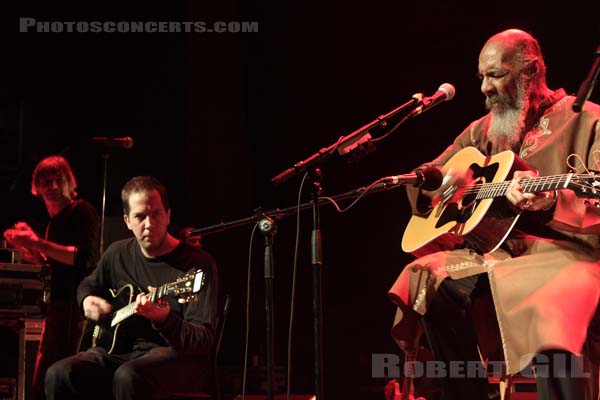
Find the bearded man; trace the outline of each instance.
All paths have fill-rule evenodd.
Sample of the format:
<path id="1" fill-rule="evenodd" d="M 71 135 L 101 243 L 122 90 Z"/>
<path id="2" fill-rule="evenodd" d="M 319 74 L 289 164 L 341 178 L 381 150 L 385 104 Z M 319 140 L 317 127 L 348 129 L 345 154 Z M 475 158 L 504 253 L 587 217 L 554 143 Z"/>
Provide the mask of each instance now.
<path id="1" fill-rule="evenodd" d="M 420 167 L 439 167 L 445 174 L 442 187 L 431 192 L 415 187 L 406 187 L 414 219 L 438 218 L 439 205 L 459 193 L 455 190 L 473 182 L 486 184 L 496 155 L 507 151 L 515 156 L 505 192 L 494 202 L 519 216 L 496 247 L 481 249 L 482 236 L 460 237 L 460 227 L 470 215 L 455 216 L 458 235 L 449 232 L 410 252 L 419 257 L 404 268 L 387 295 L 398 307 L 391 335 L 403 351 L 414 352 L 422 343 L 419 338 L 423 330 L 435 357 L 442 363 L 434 375 L 444 377 L 442 399 L 488 399 L 488 386 L 485 371 L 476 364 L 494 354 L 500 355 L 507 374 L 512 375 L 533 364 L 539 399 L 587 399 L 597 395 L 595 369 L 588 366 L 597 364 L 593 344 L 600 343 L 596 312 L 600 296 L 600 208 L 579 198 L 575 191 L 559 187 L 549 178 L 542 190 L 524 186 L 538 178 L 560 176 L 573 170 L 580 175 L 599 169 L 600 131 L 600 106 L 587 102 L 581 113 L 572 112 L 574 98 L 561 89 L 552 91 L 546 84 L 546 67 L 538 41 L 528 33 L 517 29 L 510 29 L 492 36 L 484 45 L 479 56 L 478 69 L 488 114 L 470 124 L 438 158 Z M 467 147 L 482 155 L 463 170 L 448 167 L 447 162 Z M 457 208 L 467 210 L 467 204 L 456 201 Z M 405 236 L 425 233 L 406 230 Z"/>

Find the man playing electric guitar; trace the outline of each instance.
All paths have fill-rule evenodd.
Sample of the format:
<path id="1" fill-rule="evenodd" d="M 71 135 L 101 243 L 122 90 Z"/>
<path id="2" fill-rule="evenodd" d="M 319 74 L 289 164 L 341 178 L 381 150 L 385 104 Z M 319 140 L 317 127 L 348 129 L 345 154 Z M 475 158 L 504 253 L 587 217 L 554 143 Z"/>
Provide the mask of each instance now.
<path id="1" fill-rule="evenodd" d="M 122 190 L 124 221 L 136 237 L 112 243 L 102 256 L 94 272 L 81 283 L 78 289 L 78 300 L 86 319 L 96 322 L 116 318 L 125 306 L 127 323 L 120 327 L 127 339 L 118 347 L 99 344 L 87 350 L 53 364 L 46 375 L 46 392 L 49 400 L 86 399 L 157 399 L 177 392 L 205 390 L 211 375 L 211 353 L 215 340 L 215 329 L 218 316 L 218 279 L 216 265 L 211 256 L 203 250 L 192 247 L 169 234 L 167 228 L 170 221 L 170 209 L 166 190 L 162 184 L 152 177 L 143 176 L 131 179 Z M 201 272 L 201 281 L 189 280 L 197 283 L 197 300 L 179 304 L 177 283 L 191 276 L 198 276 Z M 113 305 L 109 290 L 122 288 L 131 285 L 136 294 L 130 303 L 127 298 Z"/>
<path id="2" fill-rule="evenodd" d="M 138 330 L 135 326 L 136 322 L 144 324 L 143 320 L 139 320 L 139 307 L 132 284 L 128 284 L 116 291 L 112 290 L 110 292 L 112 299 L 110 303 L 113 311 L 108 318 L 104 317 L 89 330 L 89 337 L 86 344 L 82 343 L 83 348 L 99 346 L 105 348 L 109 353 L 121 354 L 128 351 L 133 345 L 133 341 L 137 339 L 135 335 Z M 204 285 L 204 272 L 201 268 L 178 279 L 174 282 L 166 283 L 157 288 L 149 286 L 149 295 L 146 299 L 162 307 L 169 306 L 164 297 L 171 296 L 185 302 L 196 297 Z"/>

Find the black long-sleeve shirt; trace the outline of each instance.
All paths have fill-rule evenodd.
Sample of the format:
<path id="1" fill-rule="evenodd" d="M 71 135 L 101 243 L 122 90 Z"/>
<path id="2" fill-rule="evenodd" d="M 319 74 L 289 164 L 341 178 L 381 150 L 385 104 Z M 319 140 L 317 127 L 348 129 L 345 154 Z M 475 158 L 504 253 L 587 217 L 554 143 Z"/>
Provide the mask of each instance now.
<path id="1" fill-rule="evenodd" d="M 86 296 L 93 295 L 108 299 L 113 305 L 113 312 L 130 303 L 129 296 L 118 295 L 115 299 L 109 293 L 109 289 L 118 290 L 131 283 L 134 291 L 133 300 L 138 292 L 148 292 L 148 286 L 159 287 L 164 284 L 174 282 L 187 273 L 201 269 L 204 275 L 204 283 L 197 295 L 197 299 L 184 304 L 178 303 L 177 299 L 171 296 L 167 297 L 171 310 L 166 321 L 159 326 L 143 317 L 134 315 L 127 319 L 119 329 L 119 334 L 124 334 L 131 346 L 129 350 L 143 350 L 158 346 L 172 346 L 176 351 L 194 355 L 209 355 L 215 340 L 215 329 L 218 316 L 218 275 L 216 265 L 212 257 L 206 252 L 192 247 L 182 241 L 172 252 L 156 258 L 148 258 L 144 256 L 136 240 L 132 238 L 115 242 L 105 251 L 93 273 L 82 281 L 78 289 L 78 300 L 80 307 Z"/>
<path id="2" fill-rule="evenodd" d="M 72 302 L 75 298 L 77 287 L 83 277 L 90 273 L 98 258 L 99 250 L 99 221 L 98 216 L 93 206 L 85 200 L 78 199 L 61 210 L 58 214 L 51 218 L 47 226 L 45 238 L 49 241 L 66 246 L 74 245 L 77 249 L 74 266 L 65 265 L 55 260 L 49 259 L 52 274 L 51 285 L 51 297 L 52 301 L 62 300 Z"/>

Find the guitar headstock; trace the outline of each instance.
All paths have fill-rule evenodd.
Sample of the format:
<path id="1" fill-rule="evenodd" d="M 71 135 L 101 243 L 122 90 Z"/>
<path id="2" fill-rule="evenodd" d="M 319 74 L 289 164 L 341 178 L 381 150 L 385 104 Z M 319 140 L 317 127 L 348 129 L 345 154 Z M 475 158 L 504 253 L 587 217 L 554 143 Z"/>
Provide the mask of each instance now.
<path id="1" fill-rule="evenodd" d="M 187 274 L 177 279 L 177 281 L 165 284 L 157 289 L 158 294 L 158 298 L 165 296 L 169 296 L 177 298 L 179 302 L 186 302 L 190 301 L 196 297 L 197 293 L 201 290 L 204 285 L 205 277 L 204 271 L 200 268 L 195 271 Z"/>
<path id="2" fill-rule="evenodd" d="M 568 188 L 572 190 L 578 197 L 582 197 L 588 199 L 600 199 L 600 172 L 591 170 L 586 174 L 573 174 L 568 184 Z"/>

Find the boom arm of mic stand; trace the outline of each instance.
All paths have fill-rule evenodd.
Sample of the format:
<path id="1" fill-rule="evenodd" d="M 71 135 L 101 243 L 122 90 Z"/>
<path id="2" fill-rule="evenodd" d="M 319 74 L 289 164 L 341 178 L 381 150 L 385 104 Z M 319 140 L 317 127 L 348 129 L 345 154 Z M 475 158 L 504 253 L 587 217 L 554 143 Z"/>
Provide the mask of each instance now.
<path id="1" fill-rule="evenodd" d="M 290 167 L 276 176 L 271 180 L 274 185 L 278 185 L 290 178 L 306 171 L 306 170 L 315 166 L 321 161 L 333 154 L 337 148 L 346 148 L 346 145 L 351 146 L 355 143 L 360 143 L 362 136 L 366 136 L 369 130 L 377 126 L 386 124 L 388 119 L 409 107 L 421 104 L 423 95 L 419 93 L 414 95 L 410 100 L 384 115 L 380 116 L 376 119 L 330 145 L 320 150 L 316 153 Z"/>
<path id="2" fill-rule="evenodd" d="M 594 62 L 585 80 L 582 82 L 578 91 L 576 99 L 572 106 L 572 110 L 576 112 L 581 112 L 584 104 L 590 96 L 595 85 L 600 71 L 600 44 L 596 51 L 595 58 Z"/>
<path id="3" fill-rule="evenodd" d="M 253 224 L 265 217 L 269 217 L 276 220 L 280 220 L 288 216 L 295 215 L 298 209 L 297 205 L 280 209 L 278 208 L 262 212 L 259 207 L 253 216 L 227 222 L 223 222 L 202 228 L 194 229 L 189 232 L 189 236 L 193 237 L 201 235 L 208 235 L 223 232 L 235 228 Z M 319 197 L 319 204 L 329 203 L 329 199 L 338 200 L 354 199 L 360 196 L 366 191 L 367 187 L 362 186 L 327 198 Z M 389 190 L 400 187 L 404 185 L 393 185 L 386 183 L 381 183 L 369 188 L 369 193 L 373 193 Z M 300 204 L 300 211 L 312 208 L 313 201 Z"/>

